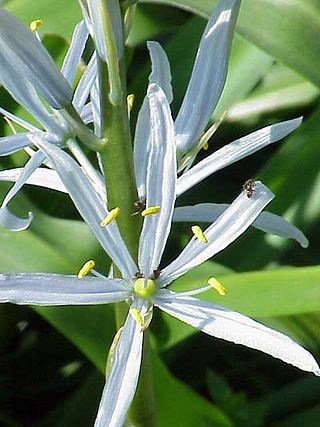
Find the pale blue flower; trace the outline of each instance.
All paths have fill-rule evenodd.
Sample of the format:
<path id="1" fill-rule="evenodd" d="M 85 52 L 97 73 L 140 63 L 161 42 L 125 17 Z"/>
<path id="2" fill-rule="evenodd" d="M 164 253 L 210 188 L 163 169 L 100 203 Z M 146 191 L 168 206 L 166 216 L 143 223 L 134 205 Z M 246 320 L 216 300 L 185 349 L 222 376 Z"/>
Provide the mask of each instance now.
<path id="1" fill-rule="evenodd" d="M 158 269 L 170 230 L 176 196 L 176 153 L 174 127 L 168 102 L 164 93 L 156 84 L 150 84 L 147 99 L 150 116 L 150 145 L 146 181 L 146 208 L 159 207 L 158 212 L 145 216 L 139 243 L 138 266 L 133 260 L 122 239 L 115 220 L 102 227 L 101 222 L 109 213 L 105 201 L 78 163 L 62 149 L 53 144 L 45 144 L 41 138 L 34 137 L 34 142 L 45 154 L 56 171 L 78 210 L 122 275 L 121 279 L 107 278 L 94 271 L 95 277 L 86 277 L 79 279 L 75 276 L 24 273 L 0 275 L 0 301 L 21 304 L 56 305 L 93 304 L 127 301 L 130 307 L 128 316 L 111 355 L 112 362 L 106 381 L 95 424 L 96 427 L 122 427 L 137 386 L 142 354 L 143 331 L 150 323 L 154 306 L 210 335 L 257 349 L 302 369 L 320 375 L 319 367 L 309 352 L 286 336 L 231 310 L 196 299 L 191 296 L 211 289 L 210 285 L 192 291 L 177 293 L 166 288 L 171 282 L 224 249 L 245 231 L 274 196 L 261 182 L 255 182 L 255 190 L 250 198 L 244 189 L 230 206 L 203 232 L 207 240 L 205 244 L 194 236 L 178 257 L 159 273 Z"/>
<path id="2" fill-rule="evenodd" d="M 226 145 L 193 166 L 197 153 L 202 148 L 203 143 L 200 137 L 212 114 L 221 94 L 225 82 L 231 42 L 239 9 L 240 1 L 234 0 L 227 0 L 219 3 L 208 22 L 200 43 L 191 78 L 181 107 L 175 122 L 175 128 L 178 159 L 178 171 L 183 173 L 178 177 L 176 193 L 178 197 L 210 175 L 256 152 L 261 149 L 282 139 L 291 133 L 301 124 L 302 117 L 268 126 L 236 140 Z M 148 103 L 144 101 L 139 113 L 136 128 L 134 146 L 134 155 L 137 189 L 140 201 L 145 199 L 145 187 L 147 168 L 147 160 L 149 153 L 150 131 Z M 172 100 L 171 75 L 169 62 L 164 51 L 157 42 L 147 42 L 152 64 L 152 70 L 148 81 L 156 83 L 164 90 L 170 104 Z M 295 239 L 304 247 L 308 247 L 308 241 L 302 232 L 283 218 L 265 211 L 252 225 L 264 231 L 282 237 Z M 210 221 L 214 221 L 218 214 L 223 211 L 224 205 L 201 204 L 200 206 L 178 208 L 173 221 L 191 221 L 206 222 L 211 211 Z"/>
<path id="3" fill-rule="evenodd" d="M 52 58 L 34 34 L 17 19 L 3 8 L 0 8 L 0 50 L 1 68 L 0 79 L 4 84 L 2 72 L 7 72 L 6 67 L 13 67 L 17 69 L 21 75 L 25 75 L 32 85 L 36 87 L 42 95 L 52 107 L 58 109 L 63 108 L 70 104 L 72 99 L 72 88 L 68 82 L 58 69 Z M 17 88 L 23 89 L 24 82 L 16 81 Z"/>
<path id="4" fill-rule="evenodd" d="M 218 150 L 191 168 L 191 165 L 199 148 L 197 138 L 192 133 L 188 134 L 189 145 L 193 140 L 192 154 L 186 154 L 185 161 L 188 168 L 178 177 L 176 195 L 180 195 L 213 173 L 285 137 L 297 128 L 301 122 L 301 117 L 266 127 L 234 141 Z M 219 88 L 212 103 L 208 96 L 194 96 L 206 111 L 206 121 L 197 127 L 197 134 L 201 133 L 216 104 L 216 98 L 220 96 L 225 78 L 225 72 L 228 60 L 229 46 L 234 28 L 235 18 L 238 12 L 239 2 L 232 0 L 220 4 L 209 21 L 201 42 L 190 83 L 197 78 L 209 87 L 212 83 L 212 73 L 197 64 L 208 49 L 217 53 L 211 57 L 210 66 L 218 72 L 214 76 Z M 23 171 L 19 168 L 0 172 L 0 180 L 19 181 L 6 198 L 0 212 L 0 220 L 3 226 L 17 231 L 28 227 L 32 218 L 30 213 L 28 219 L 16 219 L 5 207 L 23 184 L 27 183 L 67 192 L 59 177 L 53 170 L 43 168 L 36 169 L 38 165 L 35 158 Z M 95 54 L 93 56 L 73 96 L 73 103 L 87 124 L 93 121 L 96 135 L 100 136 L 100 104 L 98 86 L 96 82 L 97 75 Z M 150 145 L 150 118 L 149 103 L 146 97 L 139 113 L 134 140 L 134 157 L 137 189 L 140 201 L 145 201 L 145 186 Z M 47 113 L 40 101 L 33 105 L 38 98 L 29 82 L 13 92 L 17 100 L 34 114 L 46 129 L 60 142 L 68 136 L 59 123 Z M 169 62 L 164 51 L 157 42 L 147 42 L 153 67 L 148 82 L 158 84 L 164 91 L 170 104 L 172 100 L 171 75 Z M 304 247 L 308 247 L 308 241 L 302 232 L 283 218 L 270 213 L 264 212 L 252 225 L 269 233 L 296 240 Z M 82 22 L 75 30 L 71 45 L 62 68 L 62 72 L 71 84 L 87 38 L 86 26 Z M 195 220 L 199 222 L 214 221 L 218 214 L 224 210 L 224 205 L 211 204 L 198 206 L 178 208 L 173 221 L 188 221 Z M 0 154 L 9 154 L 31 143 L 28 134 L 18 134 L 0 139 Z M 17 122 L 34 134 L 40 131 L 7 112 L 4 112 L 8 117 Z M 99 182 L 99 174 L 86 162 L 87 169 L 95 182 Z M 198 120 L 195 108 L 189 111 L 191 123 Z M 90 14 L 87 17 L 88 26 L 93 31 Z M 221 43 L 222 47 L 216 52 L 216 43 Z M 190 93 L 185 97 L 193 104 Z M 116 33 L 118 38 L 122 35 L 120 28 Z M 20 81 L 18 77 L 9 81 Z M 95 23 L 94 27 L 99 27 L 100 23 Z M 23 100 L 21 94 L 27 92 Z M 91 102 L 86 103 L 90 95 Z M 46 140 L 53 138 L 46 135 Z M 87 8 L 92 10 L 93 4 Z M 220 61 L 224 65 L 219 67 Z M 38 163 L 42 163 L 39 156 Z M 28 91 L 33 90 L 31 95 Z M 177 123 L 175 129 L 177 133 Z"/>
<path id="5" fill-rule="evenodd" d="M 0 67 L 0 81 L 16 101 L 32 114 L 39 123 L 39 127 L 30 124 L 0 107 L 0 112 L 6 116 L 12 123 L 16 123 L 27 131 L 0 138 L 0 156 L 11 154 L 23 148 L 27 149 L 32 156 L 23 169 L 16 171 L 15 179 L 16 183 L 6 196 L 0 208 L 0 224 L 4 227 L 16 231 L 25 229 L 29 226 L 32 219 L 32 213 L 25 219 L 14 216 L 7 207 L 11 200 L 43 162 L 45 158 L 44 153 L 30 150 L 33 136 L 40 138 L 47 144 L 53 143 L 62 146 L 83 131 L 83 126 L 75 121 L 65 117 L 57 110 L 51 107 L 50 112 L 39 98 L 38 92 L 42 94 L 53 107 L 62 107 L 63 94 L 68 99 L 65 87 L 70 89 L 73 108 L 85 123 L 92 122 L 92 107 L 88 112 L 88 104 L 86 104 L 97 75 L 96 59 L 94 53 L 73 95 L 71 88 L 74 82 L 77 69 L 88 39 L 88 32 L 84 21 L 80 22 L 75 28 L 70 47 L 66 55 L 60 72 L 39 40 L 33 33 L 6 11 L 0 8 L 0 59 L 2 59 Z M 68 147 L 83 160 L 87 172 L 97 180 L 100 179 L 74 140 Z M 33 70 L 33 66 L 41 70 L 41 78 Z M 89 141 L 92 133 L 88 128 L 86 135 Z M 54 94 L 58 94 L 59 98 L 54 99 Z"/>

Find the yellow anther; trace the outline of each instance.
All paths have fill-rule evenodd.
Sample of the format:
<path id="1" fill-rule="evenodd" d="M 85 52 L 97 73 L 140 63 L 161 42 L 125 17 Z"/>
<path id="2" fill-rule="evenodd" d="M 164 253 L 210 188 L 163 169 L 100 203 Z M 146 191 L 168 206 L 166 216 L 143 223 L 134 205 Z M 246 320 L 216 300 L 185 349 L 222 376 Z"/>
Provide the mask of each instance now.
<path id="1" fill-rule="evenodd" d="M 136 308 L 131 307 L 130 309 L 130 313 L 135 320 L 143 327 L 144 323 L 143 319 L 139 310 Z"/>
<path id="2" fill-rule="evenodd" d="M 219 294 L 219 295 L 224 296 L 227 294 L 227 289 L 223 286 L 221 282 L 219 282 L 216 278 L 212 277 L 208 279 L 208 284 L 214 288 Z"/>
<path id="3" fill-rule="evenodd" d="M 209 147 L 209 146 L 208 142 L 205 142 L 202 148 L 203 148 L 204 151 L 207 151 Z"/>
<path id="4" fill-rule="evenodd" d="M 139 278 L 135 280 L 134 285 L 134 290 L 137 295 L 142 298 L 149 298 L 155 291 L 155 284 L 154 280 L 150 279 L 149 278 L 146 282 L 145 278 Z"/>
<path id="5" fill-rule="evenodd" d="M 148 207 L 141 212 L 141 215 L 144 217 L 151 214 L 155 214 L 159 212 L 160 210 L 160 206 L 152 206 Z"/>
<path id="6" fill-rule="evenodd" d="M 95 266 L 95 264 L 94 260 L 89 260 L 84 264 L 78 273 L 78 278 L 81 279 L 88 275 Z"/>
<path id="7" fill-rule="evenodd" d="M 208 243 L 208 240 L 204 233 L 200 227 L 196 225 L 195 225 L 191 227 L 191 230 L 195 237 L 197 238 L 204 243 Z"/>
<path id="8" fill-rule="evenodd" d="M 135 97 L 134 94 L 129 94 L 127 97 L 127 104 L 128 112 L 130 113 L 133 107 Z"/>
<path id="9" fill-rule="evenodd" d="M 38 19 L 33 21 L 29 24 L 29 29 L 30 27 L 31 31 L 35 32 L 36 31 L 42 26 L 43 22 L 42 20 Z"/>
<path id="10" fill-rule="evenodd" d="M 115 207 L 117 208 L 112 209 L 106 217 L 100 222 L 100 226 L 104 227 L 111 223 L 118 215 L 120 211 L 120 209 L 119 207 Z"/>

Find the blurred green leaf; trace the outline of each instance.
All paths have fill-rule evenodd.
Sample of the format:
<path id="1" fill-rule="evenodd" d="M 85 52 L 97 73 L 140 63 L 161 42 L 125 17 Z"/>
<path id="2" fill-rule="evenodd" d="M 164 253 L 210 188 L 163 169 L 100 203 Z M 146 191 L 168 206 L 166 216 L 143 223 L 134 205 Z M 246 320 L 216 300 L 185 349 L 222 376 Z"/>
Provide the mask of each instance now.
<path id="1" fill-rule="evenodd" d="M 98 390 L 103 387 L 103 377 L 96 371 L 91 373 L 83 384 L 67 399 L 53 411 L 44 419 L 35 425 L 34 427 L 50 427 L 55 426 L 55 427 L 86 426 L 93 425 L 100 398 Z"/>
<path id="2" fill-rule="evenodd" d="M 315 267 L 293 268 L 286 268 L 274 270 L 232 274 L 220 276 L 222 281 L 228 292 L 226 296 L 222 297 L 212 290 L 199 295 L 199 298 L 239 311 L 247 315 L 257 317 L 266 317 L 297 314 L 302 314 L 319 310 L 320 290 L 320 266 Z M 199 280 L 190 279 L 186 276 L 176 281 L 174 287 L 175 290 L 181 290 L 187 288 L 196 288 L 199 284 Z"/>
<path id="3" fill-rule="evenodd" d="M 207 380 L 209 392 L 214 402 L 217 402 L 218 406 L 229 416 L 237 427 L 263 427 L 266 409 L 264 403 L 252 404 L 244 391 L 234 391 L 229 385 L 225 378 L 218 374 L 210 370 L 207 376 Z"/>
<path id="4" fill-rule="evenodd" d="M 201 397 L 181 382 L 173 377 L 158 357 L 155 354 L 153 358 L 154 374 L 154 380 L 156 403 L 159 427 L 177 426 L 204 427 L 210 426 L 221 427 L 236 427 L 222 411 Z"/>
<path id="5" fill-rule="evenodd" d="M 268 53 L 294 69 L 316 85 L 320 87 L 320 45 L 318 41 L 318 35 L 320 31 L 320 3 L 316 0 L 297 0 L 289 2 L 285 0 L 243 0 L 241 6 L 237 29 L 238 33 Z M 214 0 L 142 0 L 149 3 L 157 3 L 176 6 L 193 12 L 205 17 L 209 17 L 218 1 Z"/>
<path id="6" fill-rule="evenodd" d="M 40 33 L 53 33 L 58 34 L 66 38 L 70 39 L 74 25 L 82 19 L 80 7 L 77 0 L 68 0 L 67 3 L 63 0 L 47 0 L 43 1 L 35 0 L 10 0 L 6 2 L 5 7 L 27 25 L 35 19 L 40 19 L 43 21 L 43 25 L 40 30 Z"/>
<path id="7" fill-rule="evenodd" d="M 270 68 L 273 61 L 273 58 L 252 44 L 241 37 L 235 36 L 232 47 L 226 84 L 221 97 L 212 117 L 218 119 L 225 111 L 230 109 L 235 103 L 241 100 L 255 87 Z"/>
<path id="8" fill-rule="evenodd" d="M 208 277 L 214 275 L 220 279 L 227 289 L 227 295 L 223 298 L 213 290 L 198 295 L 198 298 L 220 305 L 224 306 L 249 316 L 266 319 L 268 324 L 272 316 L 285 316 L 311 313 L 319 309 L 320 291 L 320 267 L 295 268 L 232 274 L 220 274 L 216 274 L 213 268 L 207 262 L 176 281 L 171 288 L 176 291 L 194 289 L 203 285 L 207 282 Z M 158 343 L 162 348 L 169 348 L 196 332 L 192 327 L 164 313 L 162 318 L 165 324 L 164 335 Z M 276 326 L 282 326 L 282 330 L 290 332 L 291 328 L 286 323 L 282 324 L 278 321 Z"/>
<path id="9" fill-rule="evenodd" d="M 320 397 L 320 382 L 318 378 L 313 376 L 306 376 L 292 383 L 285 385 L 278 390 L 273 390 L 257 401 L 267 408 L 267 415 L 268 419 L 277 420 L 283 419 L 290 414 L 300 411 L 304 408 L 312 406 L 318 402 Z"/>
<path id="10" fill-rule="evenodd" d="M 314 103 L 319 96 L 320 92 L 318 88 L 298 74 L 280 63 L 273 65 L 263 79 L 262 83 L 255 89 L 251 92 L 249 96 L 242 101 L 237 103 L 229 110 L 227 119 L 232 121 L 239 120 L 254 120 L 256 115 L 269 114 L 274 115 L 277 111 L 293 110 L 296 115 L 296 110 Z"/>
<path id="11" fill-rule="evenodd" d="M 98 245 L 91 233 L 85 224 L 78 221 L 56 219 L 40 213 L 33 209 L 36 217 L 30 229 L 22 232 L 13 232 L 5 229 L 1 229 L 0 236 L 0 248 L 1 252 L 0 267 L 1 271 L 12 272 L 60 272 L 76 274 L 83 262 L 97 254 L 98 249 Z M 63 236 L 68 236 L 68 239 L 64 239 Z M 80 239 L 82 244 L 78 245 Z"/>
<path id="12" fill-rule="evenodd" d="M 299 427 L 303 426 L 312 427 L 319 427 L 320 409 L 320 404 L 316 405 L 300 412 L 295 412 L 285 420 L 281 422 L 273 423 L 271 427 Z"/>
<path id="13" fill-rule="evenodd" d="M 101 305 L 97 306 L 59 307 L 32 307 L 39 313 L 61 333 L 73 343 L 78 348 L 97 366 L 104 372 L 107 355 L 115 333 L 115 322 L 113 305 Z"/>

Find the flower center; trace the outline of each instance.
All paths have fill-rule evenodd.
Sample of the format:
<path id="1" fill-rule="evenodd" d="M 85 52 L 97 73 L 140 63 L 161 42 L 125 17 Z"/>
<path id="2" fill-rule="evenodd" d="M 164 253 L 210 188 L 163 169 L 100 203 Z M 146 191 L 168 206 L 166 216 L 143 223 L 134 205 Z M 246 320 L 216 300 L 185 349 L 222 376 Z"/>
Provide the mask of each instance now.
<path id="1" fill-rule="evenodd" d="M 154 293 L 156 288 L 154 280 L 150 279 L 149 278 L 146 282 L 144 278 L 139 278 L 134 281 L 134 290 L 137 295 L 142 298 L 148 298 Z"/>

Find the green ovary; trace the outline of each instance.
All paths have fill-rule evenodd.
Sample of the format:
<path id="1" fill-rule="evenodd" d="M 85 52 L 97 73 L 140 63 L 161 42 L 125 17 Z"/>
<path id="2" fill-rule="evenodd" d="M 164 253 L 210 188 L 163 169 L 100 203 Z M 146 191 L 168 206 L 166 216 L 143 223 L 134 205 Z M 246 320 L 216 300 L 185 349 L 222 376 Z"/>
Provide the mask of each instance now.
<path id="1" fill-rule="evenodd" d="M 154 293 L 156 288 L 154 280 L 150 279 L 147 280 L 146 285 L 145 282 L 145 278 L 139 278 L 134 281 L 134 290 L 137 295 L 142 298 L 149 298 Z"/>

